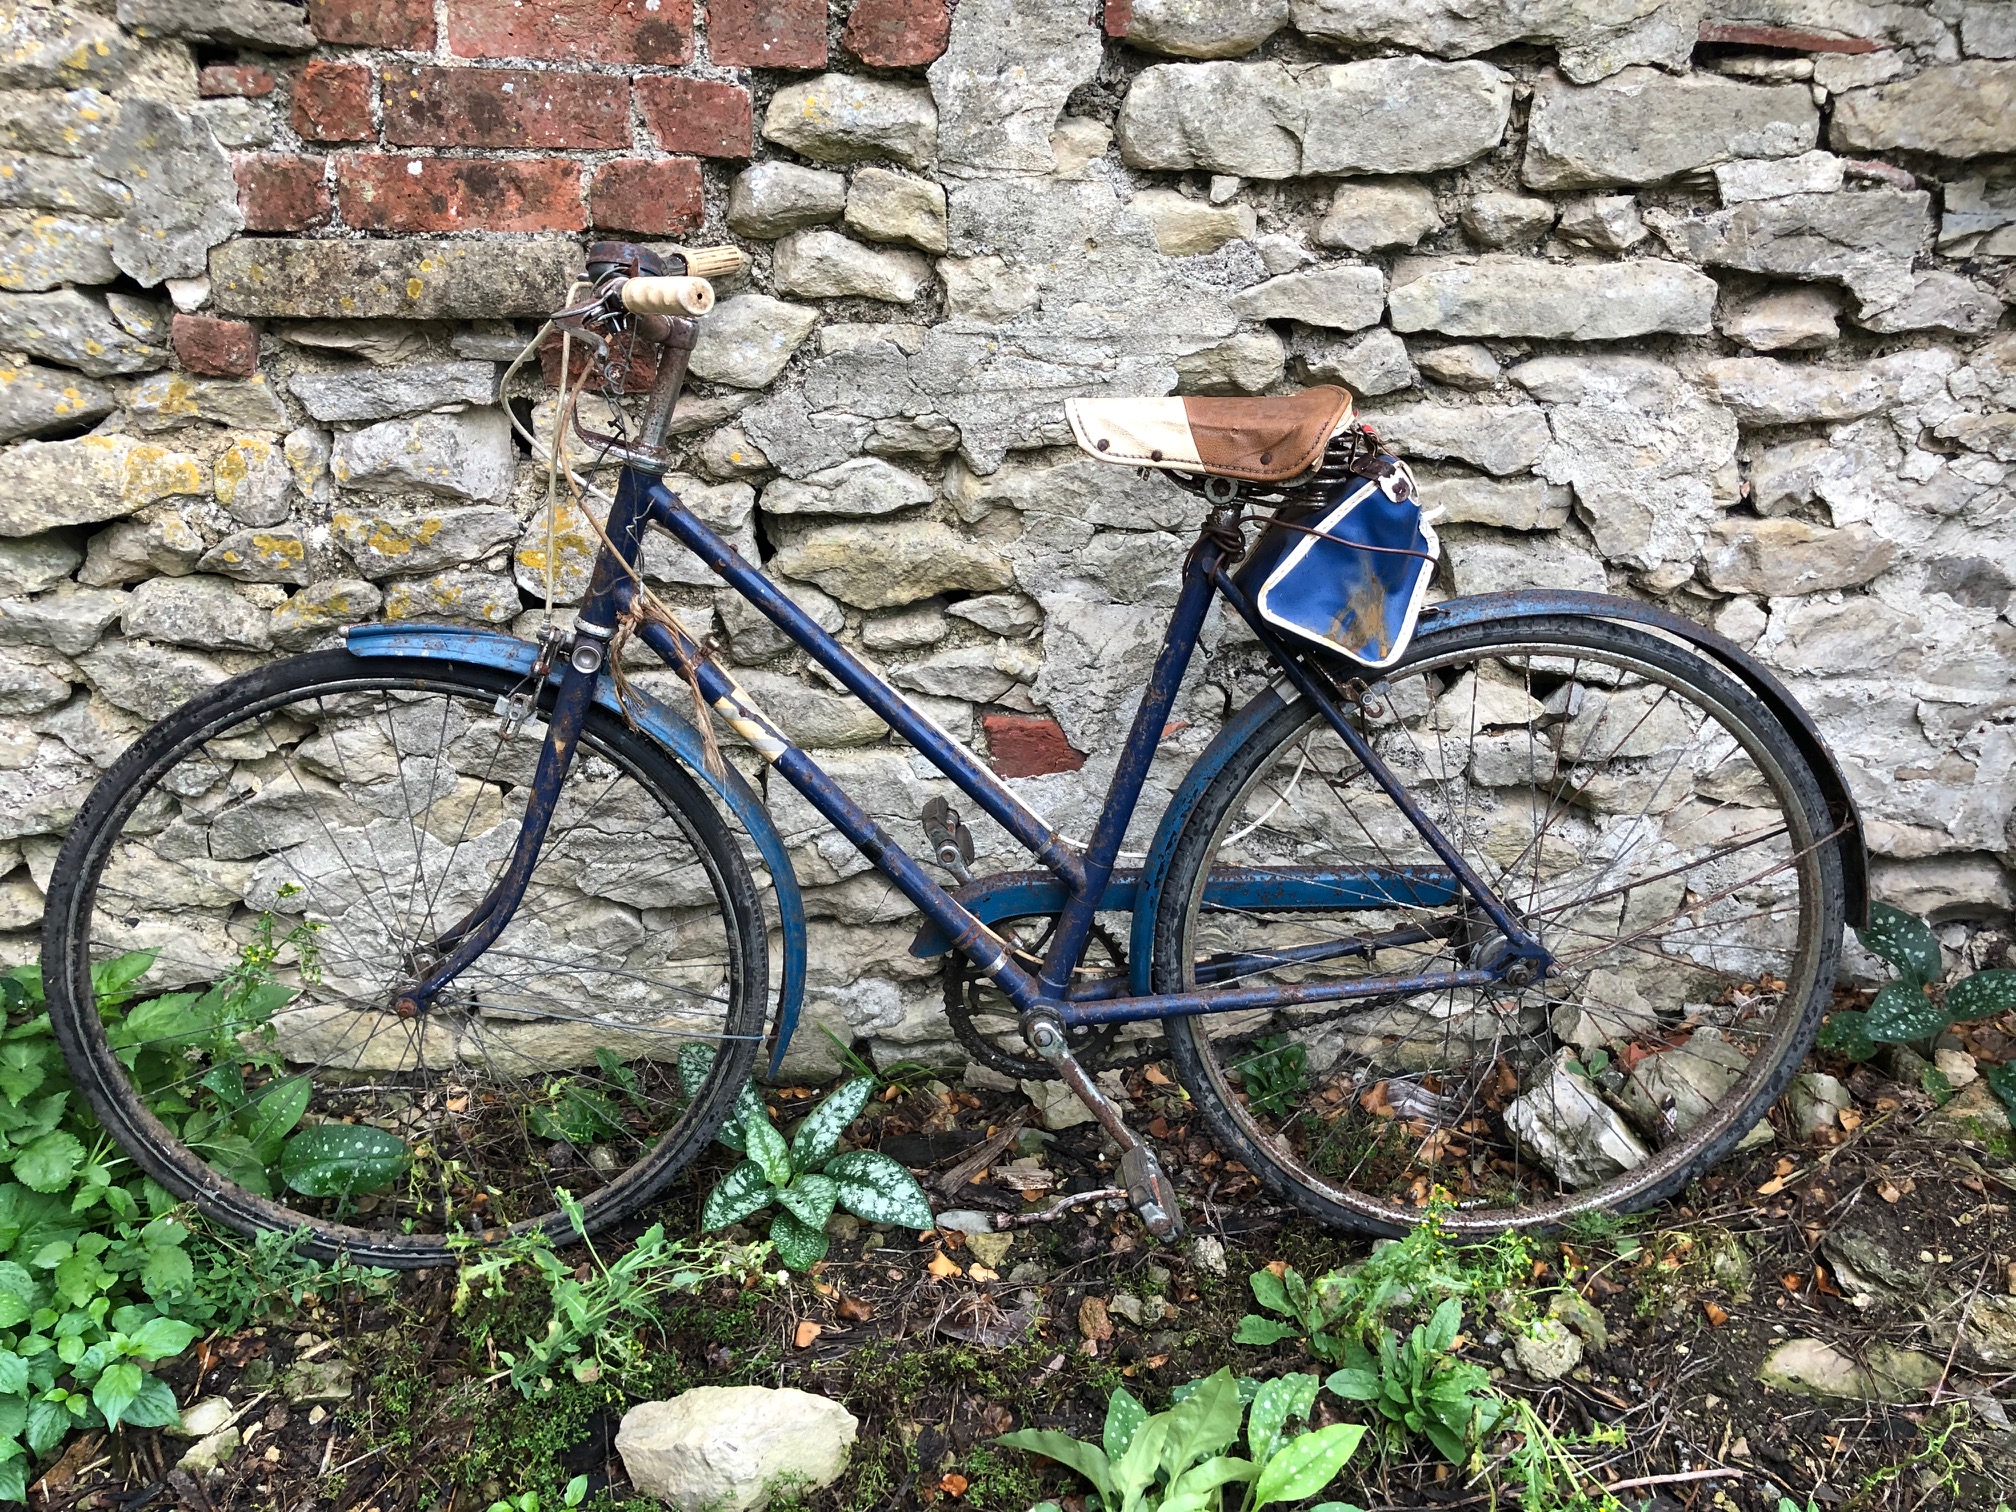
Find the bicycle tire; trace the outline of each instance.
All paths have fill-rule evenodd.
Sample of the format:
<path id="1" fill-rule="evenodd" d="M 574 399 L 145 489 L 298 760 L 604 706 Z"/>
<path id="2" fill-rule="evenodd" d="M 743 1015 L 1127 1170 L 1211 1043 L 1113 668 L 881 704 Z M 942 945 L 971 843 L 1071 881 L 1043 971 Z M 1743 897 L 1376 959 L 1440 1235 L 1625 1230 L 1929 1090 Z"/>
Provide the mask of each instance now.
<path id="1" fill-rule="evenodd" d="M 497 669 L 425 659 L 366 659 L 332 649 L 279 660 L 227 681 L 188 702 L 142 734 L 101 779 L 81 808 L 57 859 L 47 901 L 42 962 L 51 1026 L 79 1091 L 101 1122 L 147 1174 L 210 1218 L 247 1235 L 276 1230 L 299 1233 L 307 1255 L 401 1269 L 450 1264 L 468 1249 L 536 1231 L 561 1244 L 576 1238 L 573 1223 L 559 1207 L 502 1225 L 438 1234 L 390 1232 L 302 1212 L 229 1180 L 155 1116 L 115 1055 L 92 988 L 94 900 L 110 854 L 129 818 L 182 758 L 220 735 L 312 696 L 339 697 L 397 688 L 408 699 L 432 692 L 489 707 L 525 681 Z M 761 901 L 747 863 L 718 812 L 670 753 L 603 709 L 589 714 L 580 746 L 641 785 L 689 840 L 719 907 L 728 962 L 720 1048 L 703 1084 L 684 1101 L 673 1125 L 638 1159 L 581 1202 L 583 1228 L 588 1234 L 623 1220 L 654 1199 L 722 1127 L 749 1075 L 768 1008 L 766 941 Z"/>
<path id="2" fill-rule="evenodd" d="M 1803 982 L 1787 983 L 1765 1066 L 1754 1066 L 1695 1127 L 1612 1180 L 1537 1204 L 1449 1209 L 1444 1220 L 1452 1233 L 1478 1239 L 1513 1228 L 1549 1232 L 1583 1213 L 1636 1211 L 1670 1196 L 1722 1160 L 1781 1096 L 1810 1048 L 1833 988 L 1844 918 L 1844 886 L 1831 818 L 1819 784 L 1795 744 L 1763 704 L 1729 675 L 1672 642 L 1613 622 L 1573 616 L 1537 616 L 1422 635 L 1373 692 L 1440 658 L 1537 649 L 1612 655 L 1665 671 L 1745 732 L 1744 752 L 1777 782 L 1802 833 L 1790 836 L 1801 872 Z M 1285 1201 L 1339 1230 L 1393 1236 L 1418 1218 L 1418 1204 L 1397 1202 L 1326 1182 L 1282 1151 L 1217 1063 L 1206 1016 L 1172 1019 L 1166 1026 L 1174 1066 L 1220 1148 Z M 1177 842 L 1155 922 L 1153 980 L 1157 992 L 1192 991 L 1203 879 L 1242 802 L 1275 757 L 1310 728 L 1328 730 L 1310 704 L 1290 693 L 1266 695 L 1284 699 L 1281 709 L 1258 727 L 1215 777 Z"/>

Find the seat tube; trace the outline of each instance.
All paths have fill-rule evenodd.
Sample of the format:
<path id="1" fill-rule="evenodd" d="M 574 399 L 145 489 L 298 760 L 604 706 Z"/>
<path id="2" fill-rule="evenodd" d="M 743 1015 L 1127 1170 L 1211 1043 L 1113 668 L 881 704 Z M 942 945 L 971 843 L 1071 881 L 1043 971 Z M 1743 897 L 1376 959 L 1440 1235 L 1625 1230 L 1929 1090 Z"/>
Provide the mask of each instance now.
<path id="1" fill-rule="evenodd" d="M 1191 551 L 1185 563 L 1180 593 L 1109 786 L 1107 797 L 1085 854 L 1083 890 L 1067 901 L 1043 964 L 1040 980 L 1046 998 L 1062 999 L 1087 941 L 1099 898 L 1103 896 L 1215 593 L 1214 575 L 1223 556 L 1222 548 L 1207 533 Z"/>

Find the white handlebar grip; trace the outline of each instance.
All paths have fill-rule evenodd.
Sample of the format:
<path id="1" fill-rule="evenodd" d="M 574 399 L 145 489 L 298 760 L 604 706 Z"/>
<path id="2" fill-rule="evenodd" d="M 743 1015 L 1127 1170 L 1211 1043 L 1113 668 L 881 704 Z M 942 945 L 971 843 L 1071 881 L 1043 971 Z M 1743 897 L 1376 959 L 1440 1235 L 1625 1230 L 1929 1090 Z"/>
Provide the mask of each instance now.
<path id="1" fill-rule="evenodd" d="M 705 278 L 689 276 L 647 276 L 628 279 L 621 287 L 621 301 L 630 312 L 684 316 L 706 315 L 714 307 L 715 297 L 711 283 Z"/>
<path id="2" fill-rule="evenodd" d="M 740 248 L 732 245 L 722 245 L 713 247 L 680 249 L 689 275 L 718 279 L 728 277 L 743 271 L 747 263 L 747 256 Z"/>

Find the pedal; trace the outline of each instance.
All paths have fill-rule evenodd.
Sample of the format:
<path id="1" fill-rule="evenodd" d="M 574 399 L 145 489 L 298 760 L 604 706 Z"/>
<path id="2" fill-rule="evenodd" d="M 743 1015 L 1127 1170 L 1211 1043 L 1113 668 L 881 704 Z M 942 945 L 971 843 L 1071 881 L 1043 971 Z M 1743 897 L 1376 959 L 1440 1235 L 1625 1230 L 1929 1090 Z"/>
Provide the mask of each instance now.
<path id="1" fill-rule="evenodd" d="M 1185 1231 L 1174 1189 L 1150 1147 L 1128 1127 L 1111 1100 L 1104 1095 L 1071 1050 L 1063 1027 L 1052 1014 L 1033 1011 L 1022 1019 L 1023 1040 L 1055 1067 L 1059 1076 L 1122 1149 L 1120 1172 L 1130 1203 L 1152 1237 L 1165 1243 L 1181 1238 Z"/>
<path id="2" fill-rule="evenodd" d="M 933 797 L 923 805 L 922 825 L 937 862 L 963 885 L 973 880 L 970 865 L 975 855 L 975 845 L 971 832 L 964 827 L 958 815 L 943 797 Z"/>
<path id="3" fill-rule="evenodd" d="M 1138 1145 L 1123 1154 L 1120 1169 L 1121 1179 L 1127 1190 L 1129 1202 L 1150 1234 L 1159 1241 L 1171 1242 L 1181 1238 L 1185 1230 L 1171 1182 L 1153 1152 L 1146 1145 Z"/>

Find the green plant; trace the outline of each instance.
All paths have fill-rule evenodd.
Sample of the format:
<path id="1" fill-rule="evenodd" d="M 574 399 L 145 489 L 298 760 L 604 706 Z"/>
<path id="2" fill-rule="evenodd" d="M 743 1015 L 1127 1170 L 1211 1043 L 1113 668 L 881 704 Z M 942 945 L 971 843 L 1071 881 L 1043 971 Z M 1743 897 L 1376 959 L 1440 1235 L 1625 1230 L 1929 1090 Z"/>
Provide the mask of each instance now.
<path id="1" fill-rule="evenodd" d="M 536 1491 L 527 1491 L 492 1502 L 486 1512 L 541 1512 L 542 1502 Z M 567 1483 L 559 1503 L 561 1508 L 576 1508 L 585 1500 L 587 1490 L 587 1475 L 577 1475 Z"/>
<path id="2" fill-rule="evenodd" d="M 1522 1236 L 1509 1233 L 1483 1246 L 1461 1247 L 1451 1242 L 1442 1228 L 1440 1207 L 1434 1207 L 1402 1238 L 1382 1246 L 1359 1266 L 1307 1280 L 1292 1267 L 1254 1271 L 1248 1281 L 1258 1304 L 1274 1317 L 1251 1313 L 1242 1318 L 1233 1341 L 1253 1345 L 1269 1345 L 1300 1335 L 1312 1355 L 1334 1365 L 1345 1361 L 1345 1340 L 1370 1341 L 1389 1308 L 1401 1303 L 1449 1297 L 1478 1301 L 1508 1293 L 1516 1296 L 1531 1270 L 1531 1246 Z"/>
<path id="3" fill-rule="evenodd" d="M 1355 1338 L 1345 1338 L 1346 1364 L 1324 1383 L 1336 1396 L 1370 1405 L 1385 1419 L 1411 1433 L 1424 1435 L 1447 1460 L 1461 1465 L 1474 1445 L 1495 1429 L 1508 1409 L 1504 1397 L 1492 1387 L 1487 1370 L 1452 1354 L 1462 1325 L 1462 1302 L 1453 1296 L 1442 1301 L 1426 1324 L 1414 1326 L 1403 1343 L 1394 1330 L 1379 1328 L 1375 1353 Z"/>
<path id="4" fill-rule="evenodd" d="M 1303 1087 L 1307 1064 L 1307 1051 L 1304 1045 L 1291 1041 L 1285 1034 L 1260 1037 L 1251 1043 L 1253 1054 L 1240 1062 L 1241 1080 L 1250 1108 L 1285 1117 L 1291 1110 L 1292 1101 Z"/>
<path id="5" fill-rule="evenodd" d="M 1338 1424 L 1308 1432 L 1290 1433 L 1290 1423 L 1307 1417 L 1317 1395 L 1315 1377 L 1301 1374 L 1261 1383 L 1254 1394 L 1246 1433 L 1248 1458 L 1229 1454 L 1247 1414 L 1240 1387 L 1228 1367 L 1213 1375 L 1165 1412 L 1152 1415 L 1124 1388 L 1116 1388 L 1110 1397 L 1101 1443 L 1091 1444 L 1051 1430 L 1025 1430 L 1000 1437 L 995 1443 L 1036 1453 L 1068 1466 L 1092 1484 L 1100 1512 L 1203 1512 L 1220 1507 L 1225 1486 L 1244 1486 L 1239 1512 L 1253 1512 L 1272 1503 L 1305 1500 L 1330 1484 L 1356 1450 L 1367 1430 L 1360 1425 Z M 1356 1512 L 1334 1501 L 1316 1512 Z"/>
<path id="6" fill-rule="evenodd" d="M 563 1188 L 555 1196 L 579 1235 L 588 1258 L 579 1268 L 556 1257 L 542 1234 L 532 1233 L 509 1245 L 477 1251 L 460 1267 L 451 1310 L 460 1314 L 476 1291 L 492 1299 L 506 1293 L 505 1276 L 524 1263 L 537 1270 L 548 1288 L 549 1306 L 544 1332 L 525 1338 L 519 1350 L 497 1352 L 515 1387 L 525 1394 L 551 1390 L 555 1374 L 564 1365 L 575 1380 L 586 1383 L 636 1370 L 646 1354 L 638 1333 L 659 1324 L 658 1301 L 668 1295 L 690 1292 L 704 1282 L 751 1269 L 751 1256 L 727 1247 L 680 1244 L 667 1239 L 662 1224 L 651 1226 L 620 1259 L 606 1263 L 586 1235 L 579 1203 Z"/>
<path id="7" fill-rule="evenodd" d="M 1517 1397 L 1507 1400 L 1516 1439 L 1506 1458 L 1507 1479 L 1517 1491 L 1522 1512 L 1624 1512 L 1624 1507 L 1576 1457 L 1567 1441 L 1550 1429 L 1528 1401 Z M 1614 1426 L 1600 1426 L 1579 1442 L 1599 1442 L 1612 1447 L 1623 1442 L 1622 1430 Z"/>
<path id="8" fill-rule="evenodd" d="M 1897 970 L 1898 978 L 1879 989 L 1867 1010 L 1847 1010 L 1831 1014 L 1823 1028 L 1821 1044 L 1852 1059 L 1868 1059 L 1877 1045 L 1927 1040 L 1956 1023 L 1987 1019 L 2016 1008 L 2016 969 L 1999 968 L 1972 973 L 1939 992 L 1946 971 L 1938 941 L 1923 920 L 1880 902 L 1872 906 L 1869 925 L 1856 933 L 1865 948 Z M 1984 1068 L 1991 1088 L 2016 1112 L 2016 1071 L 2005 1065 Z"/>
<path id="9" fill-rule="evenodd" d="M 922 1230 L 930 1228 L 934 1218 L 923 1190 L 900 1162 L 874 1151 L 837 1152 L 841 1135 L 865 1107 L 875 1085 L 871 1078 L 855 1076 L 844 1082 L 806 1116 L 787 1145 L 750 1083 L 744 1086 L 733 1114 L 717 1136 L 721 1143 L 748 1156 L 711 1191 L 703 1209 L 702 1232 L 711 1232 L 778 1205 L 768 1235 L 780 1260 L 791 1270 L 805 1271 L 824 1257 L 829 1243 L 824 1227 L 837 1205 L 868 1221 Z M 689 1097 L 696 1094 L 712 1062 L 706 1047 L 689 1045 L 678 1063 Z"/>

